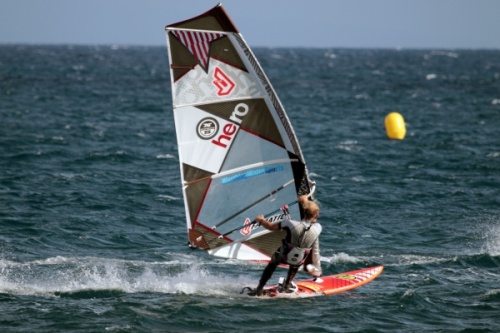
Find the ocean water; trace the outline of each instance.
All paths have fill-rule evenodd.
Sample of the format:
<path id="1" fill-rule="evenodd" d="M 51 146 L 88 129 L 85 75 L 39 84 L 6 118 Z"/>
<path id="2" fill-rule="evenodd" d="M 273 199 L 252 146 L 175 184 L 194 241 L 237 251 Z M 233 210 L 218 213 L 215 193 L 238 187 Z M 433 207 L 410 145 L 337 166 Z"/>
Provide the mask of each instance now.
<path id="1" fill-rule="evenodd" d="M 386 267 L 381 277 L 356 291 L 328 297 L 290 300 L 264 300 L 238 295 L 242 286 L 256 284 L 263 266 L 209 257 L 204 251 L 188 249 L 172 112 L 166 47 L 0 45 L 0 332 L 468 332 L 500 332 L 500 50 L 376 50 L 360 49 L 253 49 L 291 118 L 313 178 L 317 181 L 323 231 L 321 241 L 323 270 L 329 274 L 380 264 Z M 389 140 L 385 135 L 384 118 L 392 110 L 402 113 L 409 131 L 403 141 Z M 285 271 L 277 271 L 274 281 Z"/>

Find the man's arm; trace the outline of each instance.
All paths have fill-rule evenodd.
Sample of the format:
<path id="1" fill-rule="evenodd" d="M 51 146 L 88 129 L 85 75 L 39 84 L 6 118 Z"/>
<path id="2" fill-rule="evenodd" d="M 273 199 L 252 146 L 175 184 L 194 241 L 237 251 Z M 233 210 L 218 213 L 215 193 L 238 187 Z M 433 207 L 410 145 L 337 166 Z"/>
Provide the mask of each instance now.
<path id="1" fill-rule="evenodd" d="M 280 228 L 280 227 L 279 223 L 272 223 L 266 220 L 263 215 L 260 215 L 255 218 L 255 220 L 259 226 L 260 225 L 269 230 L 279 230 Z"/>

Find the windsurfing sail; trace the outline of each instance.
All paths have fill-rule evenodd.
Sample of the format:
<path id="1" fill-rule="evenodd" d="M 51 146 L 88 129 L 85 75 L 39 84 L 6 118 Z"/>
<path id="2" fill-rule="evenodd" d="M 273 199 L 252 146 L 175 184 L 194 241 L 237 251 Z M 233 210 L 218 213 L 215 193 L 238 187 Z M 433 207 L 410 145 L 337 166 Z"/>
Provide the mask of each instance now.
<path id="1" fill-rule="evenodd" d="M 288 117 L 273 88 L 253 53 L 220 4 L 204 14 L 166 27 L 172 89 L 173 109 L 177 140 L 188 236 L 190 246 L 200 248 L 215 256 L 254 261 L 267 261 L 280 245 L 283 235 L 279 232 L 271 232 L 252 223 L 257 215 L 262 214 L 275 223 L 284 217 L 280 206 L 288 203 L 290 214 L 299 219 L 301 213 L 296 201 L 298 195 L 311 194 L 313 185 L 309 178 L 305 162 L 298 141 Z"/>

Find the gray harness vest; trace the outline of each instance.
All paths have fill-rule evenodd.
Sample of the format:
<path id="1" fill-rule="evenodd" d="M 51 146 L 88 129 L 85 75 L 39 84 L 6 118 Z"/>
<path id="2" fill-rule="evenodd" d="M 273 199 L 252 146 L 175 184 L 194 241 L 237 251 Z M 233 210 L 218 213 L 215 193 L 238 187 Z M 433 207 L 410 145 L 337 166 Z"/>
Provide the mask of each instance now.
<path id="1" fill-rule="evenodd" d="M 294 266 L 298 266 L 302 265 L 306 258 L 309 254 L 314 243 L 319 235 L 314 230 L 310 230 L 313 226 L 312 222 L 306 221 L 301 221 L 294 229 L 291 233 L 291 243 L 287 242 L 286 239 L 283 239 L 282 252 L 284 261 L 288 264 Z M 292 245 L 297 244 L 299 245 Z"/>

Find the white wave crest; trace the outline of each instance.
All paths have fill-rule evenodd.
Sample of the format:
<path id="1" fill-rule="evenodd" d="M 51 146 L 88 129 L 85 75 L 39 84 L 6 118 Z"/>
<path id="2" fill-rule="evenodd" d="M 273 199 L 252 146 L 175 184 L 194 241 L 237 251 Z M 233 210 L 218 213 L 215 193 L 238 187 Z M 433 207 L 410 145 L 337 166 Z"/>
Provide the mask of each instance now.
<path id="1" fill-rule="evenodd" d="M 115 290 L 127 293 L 150 292 L 219 295 L 236 295 L 243 285 L 253 285 L 254 281 L 247 276 L 233 276 L 222 274 L 213 275 L 202 263 L 192 258 L 178 256 L 178 260 L 159 262 L 152 262 L 86 257 L 79 257 L 71 258 L 59 256 L 51 258 L 22 263 L 0 259 L 0 293 L 23 295 L 43 295 L 56 296 L 62 293 L 72 293 L 84 291 L 96 291 Z"/>

